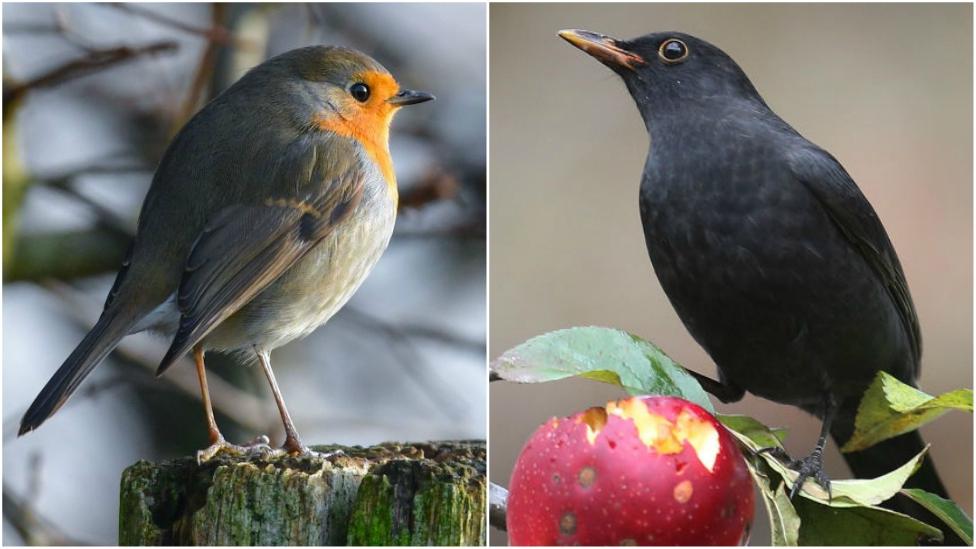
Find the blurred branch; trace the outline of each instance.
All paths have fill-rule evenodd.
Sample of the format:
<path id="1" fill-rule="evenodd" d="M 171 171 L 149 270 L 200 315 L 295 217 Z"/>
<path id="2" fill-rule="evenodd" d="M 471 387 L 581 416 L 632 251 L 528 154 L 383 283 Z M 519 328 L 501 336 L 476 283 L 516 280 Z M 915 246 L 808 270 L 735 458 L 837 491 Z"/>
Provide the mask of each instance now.
<path id="1" fill-rule="evenodd" d="M 100 274 L 117 269 L 122 263 L 129 239 L 111 231 L 97 228 L 83 231 L 56 232 L 37 234 L 20 234 L 17 239 L 12 260 L 5 273 L 5 282 L 24 281 L 36 281 L 49 278 L 68 280 Z"/>
<path id="2" fill-rule="evenodd" d="M 198 64 L 188 93 L 177 115 L 172 121 L 170 134 L 175 135 L 191 117 L 201 103 L 204 96 L 210 88 L 216 64 L 220 44 L 227 44 L 211 39 L 205 47 Z M 225 5 L 215 2 L 212 6 L 212 30 L 220 29 L 227 33 L 226 29 L 221 26 L 225 11 Z M 128 4 L 119 5 L 131 11 L 137 6 Z"/>
<path id="3" fill-rule="evenodd" d="M 402 210 L 408 208 L 418 208 L 435 201 L 452 199 L 456 197 L 460 186 L 456 178 L 451 175 L 440 170 L 432 170 L 416 184 L 408 188 L 406 192 L 401 193 L 398 204 L 398 209 Z"/>
<path id="4" fill-rule="evenodd" d="M 494 527 L 503 531 L 507 531 L 507 507 L 508 491 L 504 488 L 494 483 L 489 483 L 489 524 Z"/>
<path id="5" fill-rule="evenodd" d="M 462 221 L 455 223 L 436 227 L 412 229 L 409 228 L 397 230 L 394 235 L 398 238 L 442 238 L 446 237 L 464 239 L 482 240 L 486 238 L 486 231 L 483 222 L 477 221 Z"/>
<path id="6" fill-rule="evenodd" d="M 469 351 L 479 353 L 484 353 L 485 347 L 485 341 L 478 339 L 465 337 L 456 333 L 449 332 L 438 327 L 417 325 L 411 325 L 400 328 L 404 334 L 412 337 L 425 338 L 439 341 L 451 345 L 464 348 Z"/>
<path id="7" fill-rule="evenodd" d="M 222 25 L 220 20 L 215 17 L 213 24 L 208 28 L 197 27 L 156 12 L 137 4 L 121 3 L 108 4 L 116 9 L 184 32 L 202 37 L 214 44 L 246 49 L 255 47 L 252 43 L 235 37 L 231 31 Z M 215 11 L 223 11 L 223 6 L 217 2 L 211 5 Z"/>
<path id="8" fill-rule="evenodd" d="M 25 498 L 17 497 L 7 484 L 3 483 L 2 490 L 3 516 L 13 527 L 27 545 L 44 546 L 66 546 L 89 545 L 70 538 L 53 524 L 36 513 L 34 501 L 40 494 L 40 454 L 32 454 L 30 458 L 28 484 Z"/>
<path id="9" fill-rule="evenodd" d="M 80 192 L 66 180 L 57 180 L 45 184 L 46 188 L 59 192 L 87 206 L 96 217 L 96 227 L 111 233 L 125 242 L 129 242 L 135 234 L 135 227 L 117 214 L 99 202 Z M 110 268 L 115 269 L 119 265 L 115 265 Z"/>
<path id="10" fill-rule="evenodd" d="M 87 50 L 86 55 L 58 66 L 38 76 L 23 82 L 5 83 L 3 93 L 2 105 L 5 119 L 14 109 L 10 109 L 11 103 L 18 100 L 30 91 L 55 86 L 74 79 L 123 63 L 138 59 L 145 56 L 175 51 L 179 45 L 173 41 L 162 41 L 146 45 L 132 47 L 126 46 L 112 48 Z"/>
<path id="11" fill-rule="evenodd" d="M 453 392 L 443 387 L 434 388 L 434 379 L 429 374 L 429 369 L 408 335 L 403 332 L 401 328 L 363 311 L 347 306 L 340 311 L 341 317 L 359 324 L 368 328 L 378 330 L 386 335 L 385 341 L 392 349 L 401 351 L 394 352 L 393 356 L 404 365 L 404 369 L 411 380 L 415 383 L 434 405 L 438 410 L 442 410 L 445 414 L 455 416 L 462 413 L 455 399 L 445 397 Z"/>

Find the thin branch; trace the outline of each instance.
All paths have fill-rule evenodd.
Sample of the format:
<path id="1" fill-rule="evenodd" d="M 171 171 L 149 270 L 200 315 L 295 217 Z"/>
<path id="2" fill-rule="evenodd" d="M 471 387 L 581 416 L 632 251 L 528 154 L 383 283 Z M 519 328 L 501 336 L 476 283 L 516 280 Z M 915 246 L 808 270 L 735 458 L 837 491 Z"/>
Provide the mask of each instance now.
<path id="1" fill-rule="evenodd" d="M 123 63 L 138 59 L 145 56 L 175 51 L 179 47 L 175 41 L 161 41 L 147 45 L 131 47 L 127 46 L 94 50 L 89 50 L 85 56 L 65 63 L 27 81 L 4 86 L 2 105 L 6 116 L 10 104 L 32 90 L 52 87 L 89 74 Z"/>
<path id="2" fill-rule="evenodd" d="M 402 326 L 402 330 L 404 334 L 412 337 L 423 338 L 439 341 L 453 346 L 462 347 L 471 352 L 483 354 L 485 350 L 485 343 L 483 339 L 470 338 L 454 333 L 449 332 L 438 327 L 423 325 Z"/>
<path id="3" fill-rule="evenodd" d="M 460 186 L 457 178 L 441 170 L 432 170 L 418 182 L 400 195 L 398 203 L 398 209 L 419 208 L 429 203 L 441 200 L 450 200 L 457 196 Z"/>
<path id="4" fill-rule="evenodd" d="M 9 489 L 4 483 L 2 496 L 3 506 L 3 515 L 6 521 L 14 528 L 27 545 L 50 546 L 70 546 L 91 545 L 76 540 L 72 540 L 54 527 L 52 523 L 35 515 L 33 511 L 26 506 L 20 498 L 12 494 Z"/>
<path id="5" fill-rule="evenodd" d="M 419 229 L 397 229 L 394 234 L 396 238 L 401 239 L 454 238 L 461 239 L 482 240 L 486 238 L 486 231 L 483 221 L 465 221 L 457 223 L 444 225 L 444 226 Z"/>
<path id="6" fill-rule="evenodd" d="M 172 122 L 170 135 L 175 135 L 198 108 L 204 94 L 208 91 L 216 65 L 219 46 L 223 43 L 216 40 L 209 40 L 201 56 L 193 77 L 190 89 L 177 115 Z M 212 29 L 222 29 L 220 23 L 223 19 L 225 9 L 223 4 L 217 3 L 212 5 Z M 126 9 L 131 10 L 136 9 L 136 6 L 125 4 Z"/>
<path id="7" fill-rule="evenodd" d="M 198 27 L 153 11 L 139 5 L 124 3 L 112 3 L 111 7 L 162 25 L 170 27 L 186 33 L 202 37 L 212 43 L 244 49 L 254 48 L 254 44 L 246 40 L 236 38 L 230 30 L 216 22 L 208 28 Z"/>
<path id="8" fill-rule="evenodd" d="M 405 371 L 409 379 L 414 382 L 437 408 L 444 411 L 448 415 L 457 416 L 461 411 L 455 399 L 444 397 L 453 393 L 445 388 L 434 389 L 430 376 L 425 376 L 422 371 L 427 369 L 427 365 L 420 355 L 410 338 L 400 328 L 366 312 L 355 308 L 345 307 L 341 313 L 341 317 L 367 327 L 375 329 L 383 333 L 387 336 L 384 340 L 389 346 L 395 350 L 399 348 L 399 353 L 393 352 L 394 357 L 403 363 Z"/>

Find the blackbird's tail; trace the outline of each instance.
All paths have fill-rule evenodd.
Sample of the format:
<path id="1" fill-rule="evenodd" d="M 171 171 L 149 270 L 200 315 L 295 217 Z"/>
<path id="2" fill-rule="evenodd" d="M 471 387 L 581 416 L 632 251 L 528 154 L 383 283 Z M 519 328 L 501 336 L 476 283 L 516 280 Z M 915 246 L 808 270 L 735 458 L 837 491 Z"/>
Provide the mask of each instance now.
<path id="1" fill-rule="evenodd" d="M 917 430 L 883 441 L 862 451 L 842 454 L 852 471 L 854 478 L 865 479 L 874 478 L 890 472 L 903 465 L 924 449 L 925 443 Z M 884 507 L 906 514 L 936 527 L 943 531 L 945 538 L 943 543 L 947 545 L 967 545 L 956 534 L 937 517 L 913 501 L 902 495 L 897 496 L 883 503 Z M 950 498 L 931 458 L 927 453 L 920 467 L 906 482 L 905 487 L 921 489 L 947 499 Z M 842 414 L 831 427 L 832 437 L 839 447 L 848 440 L 853 431 L 853 414 L 848 415 Z"/>
<path id="2" fill-rule="evenodd" d="M 92 370 L 113 350 L 127 333 L 131 323 L 119 315 L 104 314 L 43 388 L 22 418 L 18 437 L 37 428 L 60 408 Z"/>

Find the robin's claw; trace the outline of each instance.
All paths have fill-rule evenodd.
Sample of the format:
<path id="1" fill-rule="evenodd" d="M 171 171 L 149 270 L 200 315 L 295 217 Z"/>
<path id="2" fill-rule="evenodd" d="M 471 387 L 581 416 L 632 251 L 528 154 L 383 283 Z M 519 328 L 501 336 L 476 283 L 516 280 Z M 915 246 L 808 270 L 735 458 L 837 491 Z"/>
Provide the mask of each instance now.
<path id="1" fill-rule="evenodd" d="M 269 445 L 269 437 L 262 435 L 243 445 L 237 445 L 228 442 L 221 436 L 212 444 L 208 447 L 197 452 L 197 462 L 202 465 L 220 454 L 224 454 L 236 457 L 245 457 L 266 456 L 275 452 Z"/>

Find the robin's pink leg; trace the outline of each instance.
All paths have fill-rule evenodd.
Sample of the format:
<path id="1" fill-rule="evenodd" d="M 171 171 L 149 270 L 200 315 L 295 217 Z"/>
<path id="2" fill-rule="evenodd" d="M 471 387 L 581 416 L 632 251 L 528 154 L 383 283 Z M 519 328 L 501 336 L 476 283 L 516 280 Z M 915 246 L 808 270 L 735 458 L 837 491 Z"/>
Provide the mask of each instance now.
<path id="1" fill-rule="evenodd" d="M 335 452 L 325 454 L 313 451 L 302 444 L 301 440 L 288 411 L 273 373 L 270 362 L 270 357 L 268 352 L 255 349 L 257 355 L 269 383 L 279 411 L 283 424 L 286 436 L 282 449 L 291 455 L 312 455 L 322 457 L 327 457 Z"/>
<path id="2" fill-rule="evenodd" d="M 251 454 L 269 452 L 270 450 L 268 437 L 262 435 L 246 446 L 235 445 L 226 441 L 220 432 L 216 422 L 211 403 L 205 370 L 204 351 L 199 343 L 193 350 L 198 378 L 201 389 L 209 435 L 210 446 L 197 452 L 197 463 L 203 463 L 211 459 L 221 452 L 242 456 Z"/>

